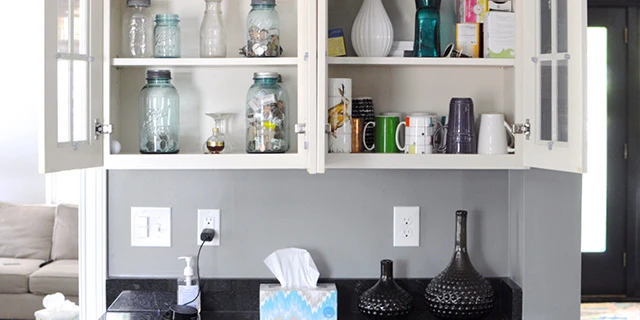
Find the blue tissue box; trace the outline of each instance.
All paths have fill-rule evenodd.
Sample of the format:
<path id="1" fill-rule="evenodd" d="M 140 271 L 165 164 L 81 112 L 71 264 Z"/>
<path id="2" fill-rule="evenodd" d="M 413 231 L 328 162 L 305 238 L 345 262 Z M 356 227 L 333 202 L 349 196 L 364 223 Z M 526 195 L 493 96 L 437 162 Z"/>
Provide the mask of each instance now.
<path id="1" fill-rule="evenodd" d="M 318 284 L 317 288 L 309 289 L 301 289 L 283 288 L 278 284 L 260 284 L 260 320 L 337 320 L 337 290 L 335 284 Z"/>

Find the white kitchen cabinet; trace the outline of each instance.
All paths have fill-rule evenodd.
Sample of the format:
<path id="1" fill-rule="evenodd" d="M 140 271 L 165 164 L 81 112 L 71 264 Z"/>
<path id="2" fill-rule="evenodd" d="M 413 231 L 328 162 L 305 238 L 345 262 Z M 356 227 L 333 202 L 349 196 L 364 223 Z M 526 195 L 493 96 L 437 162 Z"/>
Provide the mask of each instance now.
<path id="1" fill-rule="evenodd" d="M 44 154 L 44 171 L 49 172 L 68 169 L 67 160 L 79 156 L 85 145 L 90 146 L 97 159 L 91 162 L 74 161 L 74 167 L 104 166 L 109 169 L 306 169 L 314 173 L 316 146 L 315 126 L 316 60 L 316 48 L 315 25 L 307 22 L 315 20 L 316 6 L 304 0 L 279 0 L 276 7 L 281 20 L 281 44 L 284 49 L 283 57 L 274 58 L 246 58 L 237 53 L 245 43 L 245 21 L 250 8 L 250 0 L 225 0 L 222 7 L 227 35 L 227 58 L 203 59 L 199 57 L 199 31 L 205 7 L 205 1 L 152 0 L 152 13 L 174 13 L 179 15 L 182 39 L 182 57 L 177 59 L 140 59 L 120 58 L 121 17 L 126 0 L 64 0 L 47 1 L 47 22 L 48 38 L 55 40 L 55 29 L 60 33 L 71 20 L 75 26 L 80 16 L 90 15 L 88 29 L 74 31 L 90 37 L 89 41 L 96 44 L 85 58 L 96 68 L 88 75 L 97 97 L 90 106 L 97 107 L 82 118 L 92 126 L 88 128 L 90 138 L 79 142 L 68 143 L 51 134 L 44 135 L 48 147 Z M 291 148 L 285 154 L 246 154 L 244 145 L 245 127 L 245 102 L 247 91 L 253 82 L 253 72 L 274 71 L 281 74 L 290 96 L 290 105 L 287 110 L 291 135 Z M 172 82 L 180 94 L 180 153 L 171 155 L 141 155 L 138 148 L 138 93 L 145 84 L 145 71 L 152 68 L 168 69 L 172 71 Z M 60 70 L 54 66 L 62 60 L 53 41 L 46 49 L 47 65 L 48 102 L 44 126 L 52 132 L 62 123 L 69 122 L 59 110 L 64 110 L 69 100 L 58 100 L 56 95 L 61 92 Z M 228 123 L 227 146 L 234 146 L 234 151 L 230 154 L 204 155 L 201 148 L 211 133 L 213 120 L 204 114 L 211 112 L 223 112 L 235 114 Z M 65 5 L 60 12 L 62 18 L 58 19 L 56 3 L 84 2 L 75 10 L 67 11 Z M 94 136 L 93 132 L 95 120 L 106 125 L 102 129 L 106 134 Z M 120 142 L 121 153 L 111 153 L 110 146 L 113 140 Z M 294 134 L 294 126 L 304 122 L 306 133 Z"/>
<path id="2" fill-rule="evenodd" d="M 586 0 L 536 0 L 532 1 L 514 0 L 517 24 L 516 59 L 408 58 L 392 58 L 326 57 L 326 53 L 319 56 L 318 127 L 327 122 L 327 78 L 353 78 L 353 98 L 360 96 L 373 97 L 375 113 L 393 111 L 407 114 L 415 111 L 432 112 L 447 116 L 451 97 L 470 97 L 474 99 L 475 116 L 485 113 L 503 113 L 510 124 L 530 124 L 529 136 L 517 135 L 515 154 L 498 156 L 437 154 L 431 155 L 379 154 L 327 154 L 327 135 L 319 135 L 318 172 L 336 168 L 410 169 L 414 168 L 447 169 L 520 169 L 532 167 L 583 173 L 583 149 L 585 62 Z M 361 1 L 319 0 L 319 52 L 327 53 L 327 31 L 334 28 L 342 28 L 350 48 L 349 38 L 352 23 L 357 15 Z M 383 1 L 394 27 L 395 41 L 411 41 L 413 37 L 415 1 Z M 449 6 L 453 8 L 453 1 L 442 1 L 441 18 Z M 443 19 L 443 29 L 447 29 L 447 21 Z"/>
<path id="3" fill-rule="evenodd" d="M 244 24 L 251 0 L 223 1 L 223 13 L 227 29 L 227 58 L 204 59 L 198 58 L 198 37 L 205 1 L 153 0 L 153 12 L 172 12 L 180 15 L 183 59 L 119 59 L 121 12 L 126 0 L 63 0 L 47 1 L 46 94 L 42 156 L 44 172 L 102 165 L 108 169 L 307 169 L 311 174 L 336 168 L 425 169 L 522 169 L 533 167 L 574 172 L 584 172 L 583 153 L 586 0 L 556 0 L 514 1 L 517 23 L 516 59 L 480 59 L 327 57 L 327 30 L 339 26 L 348 35 L 362 1 L 316 0 L 277 0 L 277 7 L 281 20 L 281 40 L 285 53 L 281 58 L 244 58 L 236 53 L 244 43 Z M 327 135 L 323 132 L 327 121 L 327 82 L 330 77 L 353 78 L 353 97 L 372 96 L 376 111 L 427 111 L 447 115 L 450 97 L 472 97 L 476 116 L 490 112 L 504 113 L 509 123 L 530 124 L 529 134 L 516 136 L 516 154 L 493 156 L 473 155 L 327 154 Z M 244 100 L 255 71 L 275 71 L 282 74 L 291 98 L 291 150 L 284 154 L 244 154 Z M 175 155 L 143 155 L 138 152 L 137 95 L 145 82 L 144 73 L 147 68 L 167 68 L 173 72 L 173 82 L 181 96 L 181 151 Z M 221 155 L 203 155 L 200 148 L 211 132 L 212 120 L 204 115 L 208 112 L 229 112 L 237 114 L 230 123 L 231 139 L 236 153 Z M 390 1 L 384 0 L 396 32 L 396 40 L 413 40 L 415 6 L 412 0 Z M 87 52 L 66 51 L 58 46 L 62 40 L 77 37 L 88 44 Z M 74 81 L 77 71 L 66 72 L 69 59 L 72 65 L 88 63 L 87 82 Z M 75 94 L 77 85 L 84 85 L 87 104 L 79 104 Z M 112 139 L 121 142 L 123 152 L 112 154 L 109 146 Z M 94 136 L 96 120 L 107 125 L 102 128 L 110 134 Z M 305 124 L 305 134 L 293 134 L 294 124 Z M 78 21 L 83 14 L 88 17 L 85 30 Z M 74 129 L 86 133 L 75 140 Z M 81 10 L 64 11 L 70 5 Z"/>

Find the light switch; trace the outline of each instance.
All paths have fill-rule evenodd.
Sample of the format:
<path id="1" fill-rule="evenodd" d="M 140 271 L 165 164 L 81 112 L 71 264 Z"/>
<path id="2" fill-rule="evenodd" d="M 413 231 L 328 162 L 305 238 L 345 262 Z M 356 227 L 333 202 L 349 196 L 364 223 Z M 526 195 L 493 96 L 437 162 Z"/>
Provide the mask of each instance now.
<path id="1" fill-rule="evenodd" d="M 137 220 L 135 227 L 138 231 L 137 236 L 137 238 L 149 238 L 149 217 L 147 216 L 139 216 L 138 215 Z"/>
<path id="2" fill-rule="evenodd" d="M 136 247 L 171 247 L 171 208 L 136 207 L 131 207 L 131 246 Z"/>

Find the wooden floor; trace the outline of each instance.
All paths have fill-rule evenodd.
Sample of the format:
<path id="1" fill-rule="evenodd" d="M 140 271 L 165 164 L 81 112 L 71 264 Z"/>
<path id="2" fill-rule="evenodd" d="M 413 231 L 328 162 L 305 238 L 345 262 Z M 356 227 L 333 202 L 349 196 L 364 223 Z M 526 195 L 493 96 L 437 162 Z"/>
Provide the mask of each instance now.
<path id="1" fill-rule="evenodd" d="M 581 306 L 581 320 L 602 320 L 606 319 L 609 320 L 640 320 L 640 303 L 583 303 Z"/>

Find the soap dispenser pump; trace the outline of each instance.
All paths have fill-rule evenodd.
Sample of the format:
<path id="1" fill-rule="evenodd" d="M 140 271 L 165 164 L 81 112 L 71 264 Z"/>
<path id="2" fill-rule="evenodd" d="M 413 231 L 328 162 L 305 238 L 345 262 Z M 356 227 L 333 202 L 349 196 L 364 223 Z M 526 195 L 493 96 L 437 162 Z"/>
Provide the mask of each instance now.
<path id="1" fill-rule="evenodd" d="M 201 310 L 200 302 L 201 300 L 198 279 L 194 278 L 194 271 L 192 265 L 193 261 L 193 257 L 186 256 L 177 258 L 186 261 L 186 267 L 184 268 L 183 277 L 178 278 L 178 305 L 186 305 L 194 308 L 198 310 L 198 314 Z"/>

